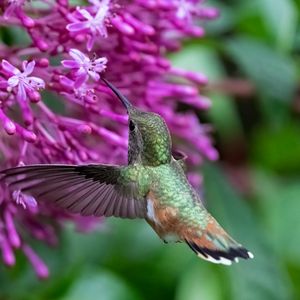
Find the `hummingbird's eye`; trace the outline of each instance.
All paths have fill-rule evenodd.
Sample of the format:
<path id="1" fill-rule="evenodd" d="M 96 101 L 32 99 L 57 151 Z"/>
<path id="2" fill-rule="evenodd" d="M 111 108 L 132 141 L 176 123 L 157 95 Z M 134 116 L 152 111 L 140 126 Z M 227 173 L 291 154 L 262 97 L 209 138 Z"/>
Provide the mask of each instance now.
<path id="1" fill-rule="evenodd" d="M 130 131 L 134 131 L 135 127 L 135 125 L 131 120 L 129 123 L 129 127 Z"/>

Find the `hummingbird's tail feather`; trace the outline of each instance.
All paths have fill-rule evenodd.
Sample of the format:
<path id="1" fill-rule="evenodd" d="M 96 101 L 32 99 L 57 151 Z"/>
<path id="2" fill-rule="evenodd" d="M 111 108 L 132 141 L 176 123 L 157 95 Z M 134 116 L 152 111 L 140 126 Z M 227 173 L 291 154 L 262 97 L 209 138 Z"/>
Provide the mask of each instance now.
<path id="1" fill-rule="evenodd" d="M 189 247 L 200 257 L 205 260 L 218 264 L 230 265 L 234 262 L 238 262 L 239 258 L 248 259 L 254 257 L 252 253 L 250 252 L 240 244 L 238 243 L 225 232 L 217 222 L 213 218 L 213 222 L 210 222 L 206 229 L 200 237 L 191 237 L 193 238 L 186 237 L 185 240 Z"/>

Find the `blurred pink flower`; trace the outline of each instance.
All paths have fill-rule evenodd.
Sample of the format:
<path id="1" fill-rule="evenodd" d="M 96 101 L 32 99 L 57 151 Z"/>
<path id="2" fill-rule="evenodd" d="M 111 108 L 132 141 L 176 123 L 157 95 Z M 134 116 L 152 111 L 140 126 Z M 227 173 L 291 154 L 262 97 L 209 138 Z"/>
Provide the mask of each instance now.
<path id="1" fill-rule="evenodd" d="M 7 0 L 8 5 L 5 11 L 4 17 L 7 18 L 9 18 L 14 12 L 18 11 L 20 7 L 22 7 L 25 2 L 25 0 Z"/>
<path id="2" fill-rule="evenodd" d="M 28 206 L 31 207 L 35 207 L 37 206 L 37 202 L 36 202 L 35 198 L 29 195 L 24 194 L 19 190 L 17 190 L 13 192 L 12 197 L 14 201 L 18 204 L 22 205 L 25 210 Z"/>
<path id="3" fill-rule="evenodd" d="M 37 77 L 29 76 L 33 71 L 35 65 L 35 61 L 28 62 L 26 61 L 22 62 L 23 73 L 4 59 L 2 61 L 2 68 L 9 74 L 13 75 L 7 79 L 8 87 L 14 88 L 15 86 L 18 90 L 17 95 L 17 99 L 24 102 L 27 98 L 27 94 L 32 94 L 40 89 L 45 88 L 45 83 L 42 79 Z"/>

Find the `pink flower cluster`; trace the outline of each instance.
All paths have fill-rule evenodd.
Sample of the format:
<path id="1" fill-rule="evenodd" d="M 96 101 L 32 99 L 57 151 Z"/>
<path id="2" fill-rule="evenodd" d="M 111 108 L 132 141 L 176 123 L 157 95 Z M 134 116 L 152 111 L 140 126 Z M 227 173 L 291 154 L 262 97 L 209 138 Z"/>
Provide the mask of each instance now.
<path id="1" fill-rule="evenodd" d="M 188 38 L 203 36 L 204 30 L 201 26 L 203 21 L 216 18 L 218 14 L 214 8 L 205 7 L 202 0 L 91 0 L 84 6 L 72 6 L 68 0 L 48 1 L 5 0 L 0 2 L 0 27 L 20 27 L 30 39 L 30 43 L 21 46 L 0 44 L 0 136 L 0 150 L 1 168 L 34 163 L 60 163 L 79 164 L 91 162 L 114 163 L 126 163 L 127 139 L 127 117 L 122 106 L 106 86 L 99 81 L 102 72 L 136 105 L 143 109 L 160 113 L 166 120 L 175 141 L 179 141 L 181 150 L 186 151 L 191 165 L 199 165 L 204 158 L 214 160 L 219 157 L 207 133 L 209 127 L 200 123 L 195 111 L 209 108 L 210 101 L 199 94 L 199 88 L 208 82 L 204 75 L 173 67 L 166 57 L 168 53 L 180 50 L 182 41 Z M 37 206 L 36 200 L 17 191 L 10 191 L 1 182 L 0 210 L 0 247 L 4 263 L 10 266 L 15 264 L 14 249 L 22 249 L 34 268 L 39 277 L 47 277 L 48 268 L 30 246 L 27 239 L 28 233 L 35 238 L 53 245 L 57 242 L 55 225 L 64 219 L 82 223 L 78 216 L 71 216 L 53 209 L 42 203 Z M 191 173 L 191 179 L 197 186 L 200 178 Z M 181 104 L 187 105 L 190 109 L 181 112 Z M 85 229 L 91 220 L 85 220 Z"/>

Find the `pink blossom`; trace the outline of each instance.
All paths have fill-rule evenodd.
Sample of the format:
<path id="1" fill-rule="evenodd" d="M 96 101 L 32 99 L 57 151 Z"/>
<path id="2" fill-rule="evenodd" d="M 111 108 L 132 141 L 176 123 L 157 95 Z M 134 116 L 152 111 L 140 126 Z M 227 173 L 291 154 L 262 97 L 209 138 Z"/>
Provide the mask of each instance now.
<path id="1" fill-rule="evenodd" d="M 95 16 L 91 15 L 89 11 L 85 9 L 77 9 L 78 13 L 86 20 L 78 20 L 66 26 L 67 29 L 72 32 L 77 32 L 88 31 L 90 34 L 88 38 L 87 49 L 89 51 L 91 50 L 94 44 L 95 40 L 97 36 L 107 37 L 107 31 L 105 21 L 108 17 L 109 11 L 109 6 L 110 0 L 104 0 L 100 2 L 98 1 L 93 1 L 92 4 L 98 9 Z"/>
<path id="2" fill-rule="evenodd" d="M 17 190 L 13 192 L 12 197 L 15 200 L 17 204 L 20 204 L 25 210 L 28 206 L 29 207 L 33 208 L 37 206 L 37 203 L 34 197 L 27 195 L 26 195 L 19 190 Z"/>
<path id="3" fill-rule="evenodd" d="M 0 55 L 2 60 L 0 72 L 0 153 L 1 170 L 23 164 L 48 163 L 80 164 L 87 163 L 102 163 L 125 164 L 127 159 L 128 119 L 123 107 L 99 79 L 101 71 L 105 70 L 105 76 L 138 107 L 144 110 L 157 112 L 164 117 L 174 139 L 174 147 L 186 152 L 188 165 L 198 170 L 204 160 L 214 160 L 219 158 L 210 135 L 211 127 L 200 122 L 197 112 L 208 109 L 211 101 L 201 94 L 201 89 L 208 82 L 204 74 L 174 67 L 168 58 L 169 54 L 180 50 L 184 40 L 204 35 L 203 20 L 216 18 L 217 10 L 205 6 L 203 0 L 135 0 L 129 1 L 89 0 L 87 6 L 77 7 L 67 0 L 44 1 L 44 7 L 34 6 L 32 1 L 18 0 L 0 1 L 0 10 L 6 12 L 1 24 L 8 31 L 13 27 L 19 27 L 30 39 L 30 43 L 22 45 L 16 42 L 11 46 L 1 44 Z M 39 277 L 44 278 L 48 276 L 48 268 L 30 244 L 32 238 L 52 246 L 58 243 L 58 231 L 67 220 L 80 225 L 80 229 L 93 229 L 92 222 L 103 222 L 92 219 L 84 219 L 53 208 L 43 201 L 38 203 L 31 197 L 19 191 L 12 191 L 0 181 L 0 250 L 5 265 L 13 266 L 16 262 L 14 254 L 17 248 L 25 255 Z M 193 184 L 200 188 L 202 175 L 188 172 Z M 90 55 L 86 54 L 86 49 L 94 52 Z M 23 65 L 22 72 L 15 66 Z M 185 105 L 185 111 L 180 110 L 181 104 Z M 45 89 L 45 93 L 40 94 L 40 89 Z"/>
<path id="4" fill-rule="evenodd" d="M 24 26 L 28 28 L 31 28 L 35 26 L 35 21 L 30 17 L 25 14 L 22 9 L 26 1 L 27 0 L 7 0 L 7 5 L 5 9 L 4 15 L 4 19 L 8 20 L 10 17 L 15 16 L 19 19 Z"/>
<path id="5" fill-rule="evenodd" d="M 91 60 L 85 54 L 80 51 L 76 49 L 71 49 L 68 54 L 75 60 L 63 60 L 62 65 L 67 68 L 74 69 L 76 70 L 76 78 L 75 87 L 77 88 L 81 86 L 85 82 L 86 82 L 89 76 L 95 81 L 99 81 L 100 77 L 99 73 L 106 69 L 107 58 L 103 57 Z"/>
<path id="6" fill-rule="evenodd" d="M 8 5 L 5 11 L 4 17 L 7 19 L 8 18 L 15 12 L 19 10 L 19 8 L 23 6 L 26 0 L 8 0 Z"/>
<path id="7" fill-rule="evenodd" d="M 27 98 L 27 94 L 32 94 L 33 92 L 43 88 L 45 88 L 45 81 L 38 77 L 29 76 L 33 71 L 35 65 L 35 61 L 28 62 L 26 61 L 22 62 L 23 73 L 4 59 L 2 61 L 2 68 L 9 74 L 14 74 L 8 78 L 7 83 L 10 88 L 17 88 L 18 92 L 17 93 L 17 99 L 24 102 Z"/>
<path id="8" fill-rule="evenodd" d="M 42 279 L 47 278 L 49 274 L 49 272 L 48 268 L 45 264 L 40 258 L 34 251 L 31 247 L 27 245 L 23 245 L 23 250 L 29 261 L 30 261 L 36 272 L 38 277 Z"/>
<path id="9" fill-rule="evenodd" d="M 180 19 L 186 19 L 190 20 L 192 12 L 196 9 L 195 7 L 195 3 L 193 3 L 187 0 L 177 0 L 177 7 L 176 16 Z"/>

